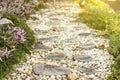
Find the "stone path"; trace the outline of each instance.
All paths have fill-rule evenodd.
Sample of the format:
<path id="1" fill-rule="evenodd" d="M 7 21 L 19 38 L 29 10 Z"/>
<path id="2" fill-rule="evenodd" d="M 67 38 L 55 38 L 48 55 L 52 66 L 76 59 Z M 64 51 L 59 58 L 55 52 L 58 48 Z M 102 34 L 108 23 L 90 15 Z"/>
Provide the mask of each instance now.
<path id="1" fill-rule="evenodd" d="M 26 60 L 26 61 L 21 63 L 17 65 L 15 71 L 14 71 L 7 76 L 6 75 L 6 80 L 106 80 L 107 75 L 111 73 L 110 68 L 110 66 L 112 62 L 112 56 L 110 56 L 106 49 L 108 46 L 109 41 L 106 39 L 100 38 L 96 36 L 97 34 L 94 30 L 89 28 L 78 20 L 78 13 L 81 11 L 78 5 L 71 2 L 66 1 L 62 2 L 63 1 L 59 2 L 56 2 L 54 6 L 52 4 L 46 5 L 49 7 L 46 9 L 42 9 L 41 11 L 34 13 L 36 14 L 31 15 L 31 19 L 27 21 L 28 25 L 33 29 L 38 42 L 35 46 L 33 51 L 31 51 L 32 55 L 27 55 Z M 103 45 L 103 48 L 98 48 Z M 33 18 L 35 19 L 33 21 L 32 17 Z"/>

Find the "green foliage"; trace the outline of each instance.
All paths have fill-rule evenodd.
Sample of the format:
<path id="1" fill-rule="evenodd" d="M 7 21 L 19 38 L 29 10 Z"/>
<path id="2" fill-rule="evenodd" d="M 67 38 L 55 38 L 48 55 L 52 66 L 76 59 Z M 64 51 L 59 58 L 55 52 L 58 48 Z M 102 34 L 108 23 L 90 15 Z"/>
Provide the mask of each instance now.
<path id="1" fill-rule="evenodd" d="M 118 58 L 115 59 L 115 63 L 113 65 L 112 63 L 111 69 L 112 67 L 112 71 L 113 73 L 112 74 L 108 76 L 108 80 L 120 80 L 120 55 L 116 57 Z"/>
<path id="2" fill-rule="evenodd" d="M 106 22 L 102 20 L 102 17 L 98 17 L 98 15 L 96 13 L 84 12 L 79 14 L 80 18 L 81 21 L 85 23 L 89 26 L 93 28 L 101 30 L 105 30 L 106 28 Z M 94 19 L 93 17 L 94 15 Z M 99 22 L 99 23 L 98 24 L 98 22 Z"/>
<path id="3" fill-rule="evenodd" d="M 120 14 L 115 13 L 108 5 L 101 1 L 99 3 L 98 0 L 90 0 L 85 4 L 83 5 L 86 5 L 82 7 L 85 9 L 81 14 L 80 12 L 79 16 L 80 20 L 87 24 L 89 26 L 93 28 L 101 30 L 107 34 L 109 39 L 110 39 L 110 41 L 111 43 L 109 48 L 108 49 L 109 53 L 114 56 L 115 60 L 115 62 L 112 66 L 112 73 L 108 78 L 108 80 L 120 80 Z"/>
<path id="4" fill-rule="evenodd" d="M 79 14 L 81 21 L 85 22 L 86 23 L 93 28 L 101 30 L 105 30 L 111 22 L 111 21 L 115 15 L 114 11 L 109 8 L 105 3 L 96 1 L 97 0 L 92 1 L 94 0 L 89 0 L 93 3 L 86 4 L 84 8 L 85 8 L 85 11 Z"/>
<path id="5" fill-rule="evenodd" d="M 7 14 L 3 16 L 11 20 L 12 20 L 13 23 L 17 26 L 18 26 L 23 29 L 27 32 L 26 37 L 27 40 L 24 45 L 21 46 L 21 49 L 23 48 L 28 50 L 32 48 L 31 46 L 35 43 L 35 41 L 34 32 L 29 28 L 31 27 L 27 27 L 29 26 L 24 22 L 26 21 L 22 20 L 16 16 L 9 14 Z M 25 46 L 25 48 L 23 47 L 22 46 Z"/>
<path id="6" fill-rule="evenodd" d="M 10 71 L 14 70 L 14 69 L 13 65 L 19 63 L 21 61 L 25 60 L 26 53 L 30 53 L 29 51 L 31 50 L 34 43 L 35 43 L 35 39 L 33 31 L 29 28 L 25 22 L 25 21 L 22 20 L 16 16 L 8 14 L 6 14 L 3 16 L 13 21 L 15 27 L 21 28 L 22 29 L 26 31 L 26 33 L 25 37 L 26 41 L 23 43 L 17 45 L 13 45 L 15 46 L 14 49 L 16 49 L 11 51 L 12 56 L 11 56 L 8 58 L 4 57 L 4 59 L 3 57 L 1 62 L 0 60 L 0 79 L 2 80 Z M 8 43 L 11 43 L 11 40 L 10 41 L 6 41 L 6 43 L 3 39 L 2 41 L 2 38 L 0 38 L 0 44 L 3 45 L 4 45 L 3 43 L 5 42 L 5 46 L 6 44 L 9 50 L 12 49 L 10 44 Z M 9 35 L 8 36 L 5 38 L 9 38 Z M 0 30 L 1 34 L 2 33 L 1 31 L 3 30 Z M 11 36 L 10 38 L 11 39 Z"/>
<path id="7" fill-rule="evenodd" d="M 25 16 L 34 12 L 34 6 L 31 2 L 27 2 L 30 0 L 2 0 L 0 3 L 1 14 L 0 15 L 8 14 L 12 14 L 20 17 L 25 17 Z"/>
<path id="8" fill-rule="evenodd" d="M 120 35 L 118 34 L 114 34 L 110 36 L 111 46 L 110 44 L 109 50 L 108 48 L 110 55 L 111 53 L 114 57 L 118 57 L 116 56 L 120 55 Z"/>

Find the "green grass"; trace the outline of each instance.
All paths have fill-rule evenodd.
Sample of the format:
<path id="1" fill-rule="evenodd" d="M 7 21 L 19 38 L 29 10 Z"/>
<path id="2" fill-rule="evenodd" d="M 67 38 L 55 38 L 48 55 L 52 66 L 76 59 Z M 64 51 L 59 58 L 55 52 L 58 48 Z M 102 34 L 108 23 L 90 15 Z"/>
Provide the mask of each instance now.
<path id="1" fill-rule="evenodd" d="M 108 80 L 120 80 L 120 14 L 114 12 L 108 5 L 103 2 L 97 2 L 97 0 L 90 0 L 93 1 L 89 3 L 89 2 L 86 4 L 85 5 L 83 8 L 86 10 L 79 14 L 79 16 L 80 20 L 85 23 L 92 28 L 100 30 L 104 31 L 102 32 L 108 35 L 106 36 L 110 39 L 110 43 L 111 43 L 109 48 L 108 49 L 109 53 L 114 56 L 115 60 L 115 63 L 111 66 L 112 74 L 108 76 Z"/>

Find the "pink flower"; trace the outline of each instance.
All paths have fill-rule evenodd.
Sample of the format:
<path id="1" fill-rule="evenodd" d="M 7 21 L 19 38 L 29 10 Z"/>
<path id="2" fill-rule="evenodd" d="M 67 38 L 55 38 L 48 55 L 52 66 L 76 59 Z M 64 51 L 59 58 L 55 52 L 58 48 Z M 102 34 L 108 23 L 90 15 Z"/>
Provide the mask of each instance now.
<path id="1" fill-rule="evenodd" d="M 2 61 L 2 57 L 3 58 L 5 54 L 4 55 L 4 51 L 0 50 L 0 61 Z"/>
<path id="2" fill-rule="evenodd" d="M 3 57 L 9 58 L 11 55 L 10 51 L 8 51 L 7 46 L 5 50 L 0 50 L 0 60 L 1 62 Z"/>
<path id="3" fill-rule="evenodd" d="M 16 41 L 20 43 L 24 43 L 26 40 L 24 37 L 26 33 L 25 31 L 19 28 L 15 34 L 15 37 Z"/>
<path id="4" fill-rule="evenodd" d="M 8 58 L 12 55 L 11 54 L 9 50 L 8 52 L 7 46 L 4 52 L 7 59 Z"/>

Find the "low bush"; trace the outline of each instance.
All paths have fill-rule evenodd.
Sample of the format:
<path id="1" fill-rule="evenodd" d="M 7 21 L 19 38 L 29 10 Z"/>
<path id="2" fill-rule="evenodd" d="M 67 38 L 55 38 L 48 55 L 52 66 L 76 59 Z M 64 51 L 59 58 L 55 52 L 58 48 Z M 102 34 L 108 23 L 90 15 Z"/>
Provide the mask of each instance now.
<path id="1" fill-rule="evenodd" d="M 30 2 L 28 3 L 29 0 L 1 0 L 0 2 L 1 14 L 3 15 L 7 13 L 8 14 L 17 15 L 15 16 L 24 17 L 27 15 L 29 15 L 29 14 L 34 12 L 34 5 Z"/>
<path id="2" fill-rule="evenodd" d="M 109 53 L 114 56 L 115 60 L 115 64 L 114 62 L 112 66 L 111 65 L 112 70 L 112 74 L 110 76 L 109 74 L 108 80 L 119 80 L 120 78 L 120 68 L 119 70 L 120 64 L 120 14 L 116 13 L 105 3 L 101 1 L 95 0 L 89 0 L 89 1 L 85 3 L 87 4 L 83 4 L 85 5 L 81 7 L 85 9 L 81 14 L 80 12 L 79 16 L 80 20 L 85 23 L 89 26 L 93 28 L 98 29 L 103 31 L 103 33 L 107 34 L 108 38 L 110 39 L 110 43 L 111 43 L 109 48 L 108 49 Z M 79 4 L 81 4 L 80 2 Z"/>
<path id="3" fill-rule="evenodd" d="M 11 20 L 14 24 L 15 25 L 9 25 L 2 27 L 0 27 L 0 46 L 1 44 L 0 53 L 0 79 L 3 79 L 11 70 L 15 70 L 14 69 L 13 65 L 18 63 L 23 60 L 25 60 L 26 53 L 30 53 L 29 51 L 31 50 L 34 43 L 35 43 L 35 39 L 33 31 L 26 25 L 25 21 L 22 20 L 16 16 L 10 14 L 6 14 L 3 16 Z"/>

